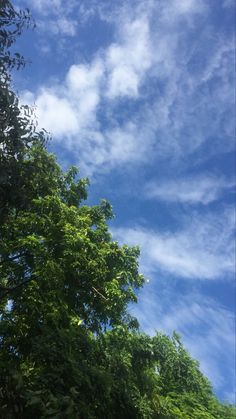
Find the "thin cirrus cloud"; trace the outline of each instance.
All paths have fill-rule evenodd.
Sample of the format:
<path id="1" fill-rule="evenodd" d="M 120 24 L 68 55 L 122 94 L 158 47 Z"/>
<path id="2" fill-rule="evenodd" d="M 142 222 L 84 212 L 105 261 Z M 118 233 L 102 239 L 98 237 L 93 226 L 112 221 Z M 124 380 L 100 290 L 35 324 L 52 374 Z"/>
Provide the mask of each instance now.
<path id="1" fill-rule="evenodd" d="M 211 141 L 211 137 L 215 135 L 214 148 L 230 147 L 233 127 L 230 121 L 226 124 L 226 117 L 233 99 L 231 84 L 230 64 L 233 53 L 233 42 L 219 37 L 211 48 L 206 60 L 199 60 L 198 71 L 192 71 L 191 62 L 199 52 L 204 55 L 206 40 L 210 42 L 212 38 L 211 30 L 205 33 L 202 29 L 197 38 L 190 42 L 188 32 L 197 27 L 199 15 L 205 18 L 210 15 L 207 2 L 182 1 L 177 5 L 177 1 L 163 2 L 147 2 L 137 1 L 132 8 L 130 3 L 122 4 L 120 16 L 116 15 L 118 10 L 100 13 L 99 18 L 112 22 L 117 39 L 104 49 L 100 48 L 90 62 L 71 65 L 63 81 L 43 86 L 36 91 L 24 92 L 23 99 L 31 97 L 31 102 L 36 104 L 40 124 L 53 134 L 55 143 L 60 142 L 63 146 L 79 156 L 86 172 L 92 173 L 98 171 L 108 171 L 129 162 L 149 161 L 150 156 L 157 158 L 167 157 L 175 160 L 182 156 L 194 153 L 202 144 Z M 43 15 L 44 1 L 34 2 Z M 55 10 L 60 10 L 64 5 L 58 0 L 55 3 Z M 132 113 L 127 111 L 126 102 L 138 105 L 132 107 Z M 126 153 L 122 152 L 120 144 L 127 144 Z M 75 2 L 67 9 L 67 15 L 75 7 Z M 179 30 L 180 23 L 185 24 L 185 32 Z M 208 83 L 215 83 L 214 89 L 209 89 Z M 93 14 L 96 9 L 96 2 L 93 2 Z M 223 134 L 225 138 L 223 145 L 221 140 Z M 122 122 L 116 116 L 122 116 Z M 214 124 L 208 123 L 214 119 Z"/>
<path id="2" fill-rule="evenodd" d="M 60 36 L 73 37 L 76 35 L 78 27 L 78 19 L 73 17 L 73 12 L 77 5 L 77 0 L 70 0 L 70 2 L 65 2 L 61 0 L 50 0 L 50 3 L 46 0 L 23 0 L 25 4 L 38 13 L 37 27 L 42 33 L 46 33 L 55 36 L 62 35 Z M 22 1 L 18 4 L 22 7 Z"/>
<path id="3" fill-rule="evenodd" d="M 55 145 L 59 143 L 79 157 L 85 170 L 91 174 L 98 171 L 108 171 L 126 164 L 165 158 L 176 161 L 180 158 L 190 155 L 206 144 L 215 152 L 232 148 L 233 118 L 229 118 L 233 102 L 232 84 L 233 40 L 224 34 L 216 38 L 212 36 L 214 27 L 198 31 L 199 19 L 209 18 L 209 7 L 208 3 L 187 0 L 179 3 L 175 1 L 165 2 L 135 2 L 133 9 L 129 2 L 122 6 L 120 16 L 111 10 L 105 14 L 100 13 L 99 18 L 106 20 L 114 27 L 115 39 L 108 46 L 99 48 L 91 60 L 73 64 L 68 70 L 63 80 L 42 86 L 36 91 L 30 90 L 22 94 L 22 101 L 27 100 L 36 104 L 39 124 L 52 133 Z M 55 10 L 64 7 L 61 2 L 56 1 Z M 41 0 L 37 5 L 44 11 L 44 4 Z M 198 35 L 191 38 L 189 34 L 194 30 Z M 126 144 L 126 152 L 122 151 L 120 144 Z M 180 31 L 180 25 L 185 27 L 185 31 Z M 47 16 L 43 22 L 47 25 Z"/>
<path id="4" fill-rule="evenodd" d="M 236 182 L 225 179 L 221 176 L 198 175 L 194 177 L 185 176 L 184 178 L 161 182 L 162 181 L 150 182 L 145 186 L 145 196 L 149 198 L 167 202 L 173 202 L 191 204 L 201 204 L 206 205 L 219 199 L 225 192 L 232 192 Z"/>
<path id="5" fill-rule="evenodd" d="M 113 230 L 114 237 L 120 241 L 131 245 L 135 245 L 139 244 L 141 249 L 140 268 L 146 275 L 152 275 L 157 272 L 166 275 L 171 275 L 177 278 L 187 279 L 210 280 L 225 279 L 234 275 L 235 269 L 234 216 L 234 211 L 229 209 L 222 214 L 200 216 L 196 214 L 191 218 L 189 217 L 183 225 L 180 225 L 177 231 L 170 231 L 158 232 L 140 227 L 130 228 L 118 228 Z"/>

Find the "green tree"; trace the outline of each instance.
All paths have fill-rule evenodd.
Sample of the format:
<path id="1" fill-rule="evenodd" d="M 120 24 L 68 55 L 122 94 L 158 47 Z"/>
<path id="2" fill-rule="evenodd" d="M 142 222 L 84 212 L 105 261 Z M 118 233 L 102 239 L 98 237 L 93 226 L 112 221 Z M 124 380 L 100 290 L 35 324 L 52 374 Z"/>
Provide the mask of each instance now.
<path id="1" fill-rule="evenodd" d="M 45 140 L 45 136 L 40 133 L 35 134 L 35 124 L 31 110 L 26 106 L 19 107 L 19 101 L 17 96 L 11 88 L 11 76 L 9 70 L 14 67 L 19 68 L 25 65 L 24 58 L 18 53 L 12 53 L 10 47 L 14 44 L 16 37 L 20 35 L 23 29 L 33 25 L 29 11 L 16 11 L 8 0 L 1 0 L 0 3 L 0 103 L 0 223 L 4 220 L 11 208 L 22 207 L 25 198 L 24 189 L 24 180 L 21 175 L 21 164 L 26 150 L 37 138 L 37 142 Z"/>
<path id="2" fill-rule="evenodd" d="M 9 1 L 1 1 L 0 6 L 1 51 L 3 76 L 0 80 L 0 105 L 1 109 L 0 144 L 0 358 L 0 417 L 5 419 L 50 418 L 86 419 L 181 418 L 231 419 L 236 416 L 234 407 L 221 405 L 214 396 L 209 382 L 201 373 L 197 362 L 189 356 L 176 333 L 172 338 L 159 333 L 152 338 L 139 331 L 137 321 L 128 314 L 127 305 L 136 301 L 136 290 L 144 284 L 144 277 L 138 273 L 139 248 L 120 245 L 112 239 L 106 222 L 113 216 L 111 206 L 104 200 L 97 206 L 86 206 L 88 179 L 79 179 L 77 170 L 73 167 L 65 174 L 58 165 L 54 156 L 46 151 L 47 133 L 37 131 L 30 109 L 20 108 L 16 94 L 11 89 L 9 69 L 18 65 L 8 50 L 28 19 L 29 12 L 16 12 Z"/>
<path id="3" fill-rule="evenodd" d="M 77 335 L 86 337 L 89 333 L 98 334 L 105 328 L 132 321 L 126 313 L 127 303 L 136 300 L 135 289 L 142 285 L 143 277 L 138 274 L 138 248 L 121 247 L 113 241 L 106 225 L 106 219 L 112 216 L 110 205 L 103 200 L 99 206 L 90 207 L 79 204 L 86 195 L 86 180 L 73 181 L 76 174 L 74 168 L 64 175 L 52 156 L 39 143 L 30 147 L 21 164 L 21 170 L 28 175 L 26 183 L 28 201 L 23 209 L 17 208 L 9 212 L 7 219 L 0 228 L 1 263 L 0 268 L 1 280 L 2 314 L 0 326 L 1 344 L 1 355 L 4 396 L 8 406 L 17 406 L 18 417 L 26 409 L 28 395 L 32 384 L 35 391 L 46 381 L 45 395 L 49 396 L 49 387 L 56 393 L 59 401 L 64 388 L 69 388 L 68 375 L 69 369 L 68 362 L 75 357 L 81 345 L 76 339 Z M 20 388 L 27 393 L 24 403 L 15 400 L 16 393 L 11 391 L 12 383 L 17 375 L 19 381 L 17 393 L 19 398 Z M 59 369 L 54 370 L 57 364 L 64 370 L 60 372 L 60 384 L 56 385 Z M 74 360 L 75 378 L 79 370 L 78 361 Z M 71 379 L 75 387 L 78 380 L 74 379 L 71 371 Z M 10 310 L 7 304 L 11 300 Z"/>
<path id="4" fill-rule="evenodd" d="M 10 68 L 17 67 L 18 69 L 26 64 L 23 56 L 18 53 L 13 54 L 10 52 L 10 48 L 15 42 L 16 38 L 21 34 L 23 29 L 30 26 L 34 27 L 35 25 L 31 16 L 29 9 L 21 10 L 16 10 L 13 6 L 10 1 L 6 0 L 1 0 L 0 3 L 0 65 L 1 73 Z M 9 78 L 9 74 L 6 74 L 7 78 Z"/>

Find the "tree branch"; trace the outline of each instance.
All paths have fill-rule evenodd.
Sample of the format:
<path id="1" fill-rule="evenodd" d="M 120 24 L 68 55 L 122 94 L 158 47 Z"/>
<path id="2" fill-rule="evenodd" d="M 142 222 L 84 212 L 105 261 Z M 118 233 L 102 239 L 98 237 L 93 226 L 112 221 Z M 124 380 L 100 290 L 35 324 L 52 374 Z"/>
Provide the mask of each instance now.
<path id="1" fill-rule="evenodd" d="M 92 289 L 99 295 L 104 299 L 107 301 L 109 300 L 100 292 L 93 286 L 92 285 Z"/>
<path id="2" fill-rule="evenodd" d="M 25 280 L 19 284 L 18 284 L 13 287 L 8 288 L 6 287 L 1 287 L 3 291 L 5 291 L 0 297 L 0 301 L 6 297 L 9 293 L 13 292 L 19 288 L 32 281 L 33 280 L 38 278 L 40 276 L 31 276 L 31 277 Z"/>

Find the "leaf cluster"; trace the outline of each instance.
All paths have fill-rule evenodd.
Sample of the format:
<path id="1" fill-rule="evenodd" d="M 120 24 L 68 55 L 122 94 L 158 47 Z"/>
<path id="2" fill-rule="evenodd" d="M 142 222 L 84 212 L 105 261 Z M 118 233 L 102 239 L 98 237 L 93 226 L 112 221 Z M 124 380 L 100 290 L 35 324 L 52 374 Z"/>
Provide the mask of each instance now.
<path id="1" fill-rule="evenodd" d="M 35 24 L 31 16 L 29 9 L 27 8 L 24 10 L 16 10 L 13 6 L 9 0 L 1 0 L 0 3 L 0 63 L 1 63 L 0 67 L 1 73 L 6 72 L 7 69 L 11 69 L 15 67 L 18 69 L 25 65 L 25 61 L 23 56 L 17 52 L 13 54 L 10 51 L 10 47 L 15 43 L 16 37 L 20 36 L 23 30 L 30 27 L 35 27 Z"/>

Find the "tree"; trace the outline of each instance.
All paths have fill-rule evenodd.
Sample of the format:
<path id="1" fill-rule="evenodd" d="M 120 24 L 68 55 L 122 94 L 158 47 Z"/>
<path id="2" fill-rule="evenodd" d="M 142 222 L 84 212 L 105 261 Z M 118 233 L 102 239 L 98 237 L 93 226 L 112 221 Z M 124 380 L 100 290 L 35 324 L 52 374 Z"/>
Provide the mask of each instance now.
<path id="1" fill-rule="evenodd" d="M 1 130 L 0 135 L 0 194 L 1 202 L 0 225 L 0 416 L 7 419 L 48 418 L 108 419 L 143 418 L 234 418 L 235 411 L 234 407 L 221 405 L 213 395 L 209 382 L 201 373 L 197 362 L 193 360 L 183 347 L 178 336 L 169 337 L 159 334 L 152 338 L 140 332 L 137 321 L 128 314 L 127 305 L 136 301 L 136 290 L 144 284 L 144 278 L 138 271 L 139 250 L 135 247 L 121 246 L 113 240 L 106 222 L 112 217 L 112 208 L 104 199 L 99 205 L 89 206 L 84 203 L 87 193 L 88 179 L 79 179 L 77 169 L 72 167 L 65 174 L 58 165 L 54 156 L 46 151 L 47 133 L 38 132 L 30 110 L 26 108 L 20 108 L 16 94 L 11 90 L 9 70 L 16 62 L 3 59 L 3 73 L 7 76 L 0 79 Z M 16 12 L 8 1 L 0 2 L 0 29 L 6 25 L 1 40 L 3 58 L 12 56 L 6 51 L 23 28 L 24 13 Z"/>
<path id="2" fill-rule="evenodd" d="M 39 143 L 29 148 L 21 164 L 21 171 L 28 174 L 26 182 L 27 198 L 24 208 L 16 208 L 9 213 L 7 219 L 0 229 L 1 267 L 2 316 L 0 326 L 4 398 L 7 402 L 7 406 L 16 406 L 18 418 L 22 410 L 24 418 L 27 410 L 28 396 L 31 400 L 31 384 L 35 391 L 47 376 L 51 374 L 44 391 L 49 395 L 50 385 L 54 392 L 58 390 L 54 380 L 50 379 L 59 373 L 55 369 L 55 365 L 62 365 L 57 398 L 68 383 L 69 359 L 75 357 L 81 345 L 77 338 L 91 341 L 92 337 L 87 334 L 97 334 L 108 327 L 132 321 L 126 313 L 127 304 L 136 299 L 134 289 L 142 286 L 143 278 L 138 273 L 137 257 L 139 251 L 135 248 L 121 247 L 111 239 L 105 220 L 111 216 L 111 209 L 108 203 L 103 200 L 99 206 L 90 207 L 79 204 L 86 195 L 86 180 L 73 181 L 76 174 L 74 168 L 64 175 L 53 159 Z M 19 396 L 21 385 L 26 394 L 21 396 L 23 405 L 12 393 L 11 389 L 16 376 Z M 76 378 L 80 368 L 76 359 L 74 373 Z M 10 310 L 6 303 L 11 300 Z M 51 345 L 52 341 L 55 346 L 55 353 Z M 43 410 L 36 413 L 41 415 Z"/>
<path id="3" fill-rule="evenodd" d="M 23 29 L 30 26 L 35 27 L 35 23 L 34 23 L 30 13 L 29 9 L 21 10 L 17 11 L 13 6 L 9 0 L 1 0 L 0 3 L 0 53 L 1 73 L 10 68 L 16 67 L 19 69 L 20 67 L 25 65 L 24 57 L 17 53 L 11 55 L 10 48 L 15 42 L 17 36 L 21 35 Z M 9 75 L 10 74 L 6 74 L 8 79 Z"/>
<path id="4" fill-rule="evenodd" d="M 9 70 L 14 67 L 21 68 L 25 63 L 24 58 L 18 53 L 12 54 L 10 48 L 14 44 L 16 37 L 20 35 L 24 27 L 28 27 L 33 25 L 29 11 L 16 11 L 8 0 L 1 0 L 0 5 L 0 70 L 1 74 L 0 81 L 0 181 L 0 220 L 3 221 L 11 208 L 17 207 L 21 207 L 25 199 L 24 188 L 24 180 L 21 175 L 21 165 L 26 149 L 36 140 L 41 142 L 45 141 L 45 135 L 35 132 L 35 122 L 32 118 L 32 112 L 27 105 L 19 107 L 18 97 L 11 88 L 11 76 Z"/>

